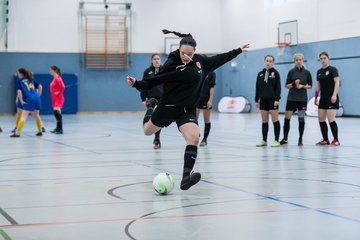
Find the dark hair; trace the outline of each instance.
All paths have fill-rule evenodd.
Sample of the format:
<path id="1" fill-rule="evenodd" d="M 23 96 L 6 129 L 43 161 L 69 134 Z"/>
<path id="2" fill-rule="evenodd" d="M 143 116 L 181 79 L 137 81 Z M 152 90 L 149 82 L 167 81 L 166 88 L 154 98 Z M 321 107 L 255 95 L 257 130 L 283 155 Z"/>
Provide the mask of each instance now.
<path id="1" fill-rule="evenodd" d="M 189 45 L 195 48 L 197 44 L 195 40 L 190 33 L 186 34 L 181 33 L 173 31 L 169 31 L 169 30 L 164 29 L 161 31 L 165 34 L 173 33 L 175 35 L 182 38 L 180 42 L 180 46 L 183 45 Z"/>
<path id="2" fill-rule="evenodd" d="M 319 54 L 319 58 L 322 56 L 320 55 L 325 55 L 328 59 L 329 57 L 329 56 L 327 52 L 325 51 L 324 51 Z"/>
<path id="3" fill-rule="evenodd" d="M 152 61 L 155 56 L 159 56 L 160 58 L 160 54 L 156 53 L 154 53 L 151 55 L 151 59 Z"/>
<path id="4" fill-rule="evenodd" d="M 51 66 L 50 68 L 54 71 L 59 75 L 61 75 L 61 73 L 60 69 L 56 66 Z"/>
<path id="5" fill-rule="evenodd" d="M 273 60 L 274 63 L 275 61 L 275 59 L 273 55 L 267 54 L 264 58 L 265 61 L 267 57 L 271 57 Z"/>
<path id="6" fill-rule="evenodd" d="M 18 72 L 21 74 L 27 79 L 28 79 L 31 83 L 33 79 L 33 75 L 30 71 L 23 68 L 19 68 L 21 69 L 18 69 Z"/>

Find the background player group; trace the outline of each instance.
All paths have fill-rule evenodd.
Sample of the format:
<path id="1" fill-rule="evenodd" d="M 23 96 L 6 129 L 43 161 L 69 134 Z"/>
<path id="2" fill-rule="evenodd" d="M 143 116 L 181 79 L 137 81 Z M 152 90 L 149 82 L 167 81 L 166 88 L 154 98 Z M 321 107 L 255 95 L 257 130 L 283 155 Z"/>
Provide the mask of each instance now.
<path id="1" fill-rule="evenodd" d="M 24 126 L 29 113 L 32 113 L 35 119 L 38 130 L 36 136 L 42 136 L 42 132 L 46 132 L 39 114 L 42 104 L 41 99 L 41 95 L 43 90 L 42 85 L 37 82 L 33 77 L 31 71 L 23 68 L 19 68 L 17 74 L 18 78 L 16 83 L 17 89 L 17 93 L 15 102 L 16 104 L 17 110 L 15 123 L 15 127 L 12 131 L 13 133 L 10 137 L 16 138 L 19 137 Z M 64 103 L 64 98 L 63 93 L 65 89 L 65 86 L 62 80 L 60 70 L 57 66 L 51 66 L 50 71 L 51 75 L 53 76 L 53 80 L 50 84 L 50 89 L 52 104 L 55 117 L 57 121 L 57 125 L 55 129 L 50 132 L 57 134 L 63 134 L 61 109 Z"/>
<path id="2" fill-rule="evenodd" d="M 256 107 L 260 108 L 262 123 L 262 140 L 255 146 L 260 147 L 267 146 L 268 122 L 269 115 L 270 115 L 274 126 L 274 131 L 275 139 L 271 145 L 273 147 L 277 147 L 284 144 L 288 144 L 288 135 L 290 128 L 290 120 L 294 112 L 298 111 L 298 127 L 299 133 L 298 146 L 303 146 L 303 136 L 305 125 L 305 113 L 308 101 L 307 90 L 312 88 L 313 83 L 311 73 L 304 67 L 304 55 L 297 52 L 294 56 L 294 67 L 290 69 L 287 75 L 285 86 L 289 90 L 287 99 L 286 106 L 283 130 L 283 139 L 279 142 L 280 128 L 280 124 L 278 118 L 278 110 L 281 92 L 280 74 L 273 66 L 275 59 L 272 55 L 266 55 L 264 59 L 266 67 L 257 74 L 255 97 Z M 314 104 L 318 106 L 318 118 L 323 139 L 315 145 L 328 145 L 339 146 L 338 133 L 338 128 L 335 119 L 336 113 L 339 108 L 339 99 L 338 95 L 339 87 L 339 75 L 337 69 L 329 64 L 329 54 L 323 51 L 319 56 L 322 67 L 317 72 L 316 76 L 317 78 Z M 328 129 L 326 119 L 328 120 L 333 136 L 333 140 L 330 144 L 328 137 Z M 317 100 L 320 92 L 320 101 Z"/>

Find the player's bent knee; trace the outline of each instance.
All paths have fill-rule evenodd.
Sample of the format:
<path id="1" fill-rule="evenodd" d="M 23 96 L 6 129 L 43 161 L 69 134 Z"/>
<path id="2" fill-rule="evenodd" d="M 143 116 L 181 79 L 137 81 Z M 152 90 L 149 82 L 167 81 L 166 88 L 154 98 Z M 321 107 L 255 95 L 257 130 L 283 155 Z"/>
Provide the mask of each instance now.
<path id="1" fill-rule="evenodd" d="M 146 128 L 144 128 L 144 135 L 149 136 L 153 134 L 153 132 Z"/>
<path id="2" fill-rule="evenodd" d="M 192 134 L 188 136 L 187 137 L 187 144 L 190 145 L 198 145 L 199 143 L 199 135 L 197 134 Z"/>

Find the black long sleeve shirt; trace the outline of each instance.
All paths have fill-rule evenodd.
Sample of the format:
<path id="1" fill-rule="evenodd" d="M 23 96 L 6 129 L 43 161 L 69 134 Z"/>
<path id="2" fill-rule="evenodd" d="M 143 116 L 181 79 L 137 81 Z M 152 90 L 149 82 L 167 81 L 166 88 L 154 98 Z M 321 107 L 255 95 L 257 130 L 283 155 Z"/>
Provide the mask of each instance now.
<path id="1" fill-rule="evenodd" d="M 140 96 L 142 101 L 145 101 L 146 99 L 155 98 L 159 101 L 163 93 L 163 84 L 160 84 L 148 90 L 148 89 L 141 91 Z M 154 77 L 157 72 L 157 71 L 154 66 L 151 66 L 145 70 L 143 74 L 143 79 L 148 79 Z M 160 66 L 159 71 L 160 72 L 162 68 L 162 66 Z"/>
<path id="2" fill-rule="evenodd" d="M 264 68 L 263 70 L 258 73 L 256 82 L 255 101 L 256 103 L 257 101 L 258 103 L 259 99 L 274 99 L 275 101 L 279 101 L 281 97 L 281 84 L 280 75 L 278 71 L 274 68 L 270 68 L 268 71 Z"/>
<path id="3" fill-rule="evenodd" d="M 161 99 L 161 103 L 165 105 L 170 105 L 191 107 L 195 107 L 197 101 L 199 97 L 199 93 L 203 80 L 206 75 L 236 57 L 243 51 L 239 48 L 228 52 L 209 57 L 202 55 L 194 54 L 192 61 L 185 65 L 181 61 L 179 50 L 172 52 L 163 66 L 163 69 L 157 75 L 152 78 L 140 81 L 136 81 L 133 87 L 140 91 L 151 88 L 159 84 L 164 83 L 164 92 Z"/>
<path id="4" fill-rule="evenodd" d="M 205 78 L 203 82 L 203 85 L 200 91 L 200 100 L 204 101 L 208 101 L 210 97 L 210 92 L 211 88 L 214 88 L 216 84 L 216 73 L 214 72 L 210 72 Z"/>

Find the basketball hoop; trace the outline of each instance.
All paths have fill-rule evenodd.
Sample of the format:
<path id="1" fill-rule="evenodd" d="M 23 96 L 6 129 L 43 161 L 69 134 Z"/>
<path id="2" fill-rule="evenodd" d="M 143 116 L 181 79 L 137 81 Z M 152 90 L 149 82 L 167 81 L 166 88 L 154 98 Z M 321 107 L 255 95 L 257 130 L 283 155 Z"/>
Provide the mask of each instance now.
<path id="1" fill-rule="evenodd" d="M 278 50 L 278 56 L 283 56 L 284 52 L 287 47 L 290 47 L 290 43 L 288 42 L 279 42 L 281 43 L 276 43 Z"/>

